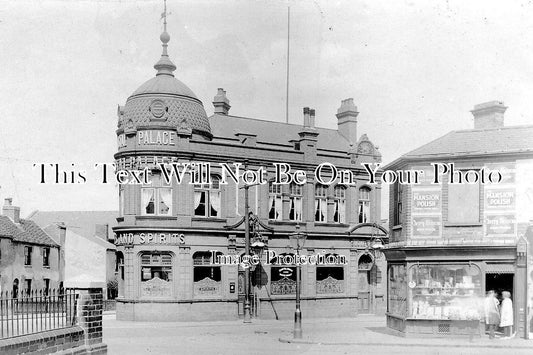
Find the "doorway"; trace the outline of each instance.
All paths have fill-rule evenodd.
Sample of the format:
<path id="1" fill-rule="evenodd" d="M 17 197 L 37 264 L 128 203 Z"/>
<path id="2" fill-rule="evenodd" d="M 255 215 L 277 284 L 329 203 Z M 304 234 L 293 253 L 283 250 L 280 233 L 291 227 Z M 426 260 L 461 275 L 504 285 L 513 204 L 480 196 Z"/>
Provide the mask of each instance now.
<path id="1" fill-rule="evenodd" d="M 497 298 L 501 305 L 503 291 L 509 291 L 511 294 L 511 300 L 513 300 L 513 309 L 515 324 L 512 329 L 513 333 L 516 325 L 517 313 L 517 309 L 514 303 L 514 273 L 486 273 L 485 282 L 485 291 L 494 290 Z M 501 331 L 504 330 L 500 328 L 497 330 Z"/>

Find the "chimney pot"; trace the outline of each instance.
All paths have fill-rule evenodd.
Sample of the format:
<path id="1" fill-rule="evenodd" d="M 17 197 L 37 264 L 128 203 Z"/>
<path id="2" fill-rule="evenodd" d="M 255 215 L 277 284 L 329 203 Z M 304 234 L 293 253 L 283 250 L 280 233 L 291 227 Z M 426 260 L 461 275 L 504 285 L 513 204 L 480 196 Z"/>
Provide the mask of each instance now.
<path id="1" fill-rule="evenodd" d="M 309 127 L 310 125 L 310 111 L 309 107 L 305 107 L 303 108 L 304 120 L 304 127 Z"/>
<path id="2" fill-rule="evenodd" d="M 315 126 L 315 109 L 310 109 L 310 127 L 314 128 Z"/>
<path id="3" fill-rule="evenodd" d="M 502 101 L 491 101 L 475 105 L 473 110 L 470 111 L 474 117 L 474 129 L 485 129 L 500 128 L 504 126 L 504 114 L 507 108 Z"/>
<path id="4" fill-rule="evenodd" d="M 222 88 L 218 88 L 217 94 L 214 98 L 213 104 L 215 108 L 214 113 L 217 114 L 228 115 L 230 107 L 229 100 L 226 95 L 226 91 Z"/>

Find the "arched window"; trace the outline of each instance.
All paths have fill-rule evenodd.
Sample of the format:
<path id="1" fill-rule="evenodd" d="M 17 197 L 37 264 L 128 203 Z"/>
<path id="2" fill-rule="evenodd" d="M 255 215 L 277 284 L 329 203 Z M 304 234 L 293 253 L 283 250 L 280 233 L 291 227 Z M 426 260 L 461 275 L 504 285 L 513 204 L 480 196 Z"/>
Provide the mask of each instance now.
<path id="1" fill-rule="evenodd" d="M 318 184 L 315 187 L 315 222 L 327 222 L 327 186 Z"/>
<path id="2" fill-rule="evenodd" d="M 282 212 L 282 184 L 275 184 L 271 181 L 269 184 L 269 219 L 274 220 L 282 220 L 283 217 Z"/>
<path id="3" fill-rule="evenodd" d="M 370 221 L 370 192 L 371 192 L 370 188 L 364 186 L 359 189 L 359 214 L 358 219 L 359 223 L 366 223 Z"/>
<path id="4" fill-rule="evenodd" d="M 289 187 L 289 193 L 290 191 L 289 199 L 290 201 L 289 220 L 296 221 L 302 221 L 302 186 L 294 183 L 291 183 Z"/>
<path id="5" fill-rule="evenodd" d="M 170 185 L 166 183 L 165 179 L 159 174 L 153 174 L 151 178 L 151 184 L 144 185 L 141 189 L 141 203 L 142 207 L 141 214 L 146 215 L 155 215 L 168 216 L 172 215 L 172 189 Z M 121 199 L 120 203 L 125 203 Z"/>
<path id="6" fill-rule="evenodd" d="M 221 290 L 221 267 L 213 264 L 212 253 L 208 251 L 198 251 L 193 254 L 193 267 L 194 295 L 200 295 L 207 296 L 220 294 Z"/>
<path id="7" fill-rule="evenodd" d="M 325 258 L 328 262 L 332 261 L 332 265 L 326 265 L 322 264 L 316 266 L 316 288 L 317 294 L 321 294 L 344 293 L 344 266 L 340 262 L 342 257 L 337 254 L 326 254 Z"/>
<path id="8" fill-rule="evenodd" d="M 219 217 L 221 213 L 221 202 L 220 179 L 217 175 L 211 175 L 211 184 L 195 184 L 194 189 L 194 215 L 202 217 Z"/>
<path id="9" fill-rule="evenodd" d="M 295 265 L 295 254 L 289 253 L 284 253 L 276 256 L 274 259 L 270 260 L 271 265 L 271 294 L 277 295 L 294 294 L 296 291 L 296 276 L 297 269 Z"/>
<path id="10" fill-rule="evenodd" d="M 346 187 L 339 185 L 334 188 L 334 214 L 333 218 L 334 222 L 339 223 L 345 223 L 345 213 L 346 199 L 345 201 L 346 195 Z"/>

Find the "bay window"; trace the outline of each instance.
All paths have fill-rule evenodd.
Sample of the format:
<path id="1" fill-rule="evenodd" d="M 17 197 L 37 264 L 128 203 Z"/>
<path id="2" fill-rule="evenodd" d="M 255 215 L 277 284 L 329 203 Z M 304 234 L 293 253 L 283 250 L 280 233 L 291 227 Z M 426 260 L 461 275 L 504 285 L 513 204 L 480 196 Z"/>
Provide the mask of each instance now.
<path id="1" fill-rule="evenodd" d="M 151 215 L 168 216 L 172 215 L 172 187 L 164 181 L 160 174 L 154 174 L 152 177 L 152 184 L 148 185 L 144 185 L 141 189 L 141 202 L 142 208 L 141 213 L 144 215 Z"/>

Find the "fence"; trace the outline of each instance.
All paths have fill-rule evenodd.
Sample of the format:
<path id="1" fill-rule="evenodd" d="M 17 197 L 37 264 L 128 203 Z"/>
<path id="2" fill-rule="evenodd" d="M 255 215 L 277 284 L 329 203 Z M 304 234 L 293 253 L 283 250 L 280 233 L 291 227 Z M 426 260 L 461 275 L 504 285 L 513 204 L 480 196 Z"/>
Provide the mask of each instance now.
<path id="1" fill-rule="evenodd" d="M 0 294 L 0 338 L 8 338 L 50 330 L 69 327 L 76 324 L 76 311 L 77 295 L 73 289 L 44 289 L 42 290 L 33 290 L 29 292 L 21 292 L 18 294 L 8 291 Z"/>

